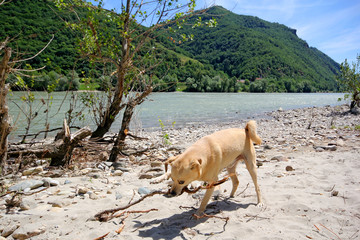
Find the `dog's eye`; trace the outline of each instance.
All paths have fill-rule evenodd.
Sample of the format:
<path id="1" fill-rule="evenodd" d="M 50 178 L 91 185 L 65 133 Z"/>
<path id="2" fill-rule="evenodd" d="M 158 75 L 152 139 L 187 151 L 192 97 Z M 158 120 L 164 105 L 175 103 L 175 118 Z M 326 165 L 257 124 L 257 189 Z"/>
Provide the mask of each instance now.
<path id="1" fill-rule="evenodd" d="M 181 185 L 184 184 L 184 181 L 179 181 L 177 182 Z"/>

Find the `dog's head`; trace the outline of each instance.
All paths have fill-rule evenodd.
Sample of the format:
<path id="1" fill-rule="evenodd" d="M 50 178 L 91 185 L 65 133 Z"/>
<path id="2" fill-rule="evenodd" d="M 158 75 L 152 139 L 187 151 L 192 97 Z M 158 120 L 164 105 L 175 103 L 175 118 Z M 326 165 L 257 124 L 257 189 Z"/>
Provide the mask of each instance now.
<path id="1" fill-rule="evenodd" d="M 172 166 L 171 167 L 171 177 L 173 181 L 170 193 L 173 196 L 177 196 L 181 194 L 183 189 L 189 184 L 193 181 L 199 179 L 201 175 L 201 167 L 202 159 L 189 159 L 181 155 L 173 157 L 169 158 L 165 163 L 165 171 L 167 172 L 168 165 Z"/>

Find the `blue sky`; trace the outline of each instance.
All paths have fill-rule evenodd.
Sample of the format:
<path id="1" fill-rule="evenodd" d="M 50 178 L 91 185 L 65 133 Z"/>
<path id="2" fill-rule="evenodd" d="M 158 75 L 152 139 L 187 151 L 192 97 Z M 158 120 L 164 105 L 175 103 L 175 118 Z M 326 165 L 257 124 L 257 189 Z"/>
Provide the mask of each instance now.
<path id="1" fill-rule="evenodd" d="M 311 46 L 315 47 L 326 54 L 339 63 L 343 62 L 346 58 L 349 62 L 355 61 L 357 54 L 360 54 L 360 0 L 201 0 L 197 2 L 197 9 L 205 8 L 214 5 L 219 5 L 237 14 L 256 16 L 267 21 L 280 23 L 297 30 L 297 35 Z M 104 0 L 106 8 L 119 8 L 121 0 Z M 178 2 L 186 2 L 181 0 Z"/>

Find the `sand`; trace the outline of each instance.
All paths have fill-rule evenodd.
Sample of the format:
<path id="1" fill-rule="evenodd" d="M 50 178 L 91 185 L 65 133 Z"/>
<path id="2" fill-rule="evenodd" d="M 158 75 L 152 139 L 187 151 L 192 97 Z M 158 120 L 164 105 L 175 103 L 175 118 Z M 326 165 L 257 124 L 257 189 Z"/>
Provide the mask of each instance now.
<path id="1" fill-rule="evenodd" d="M 148 198 L 126 210 L 133 211 L 156 209 L 147 213 L 133 213 L 105 222 L 95 221 L 94 215 L 103 210 L 124 206 L 140 198 L 139 188 L 145 188 L 149 190 L 167 190 L 168 182 L 151 185 L 151 179 L 139 179 L 140 175 L 147 170 L 155 155 L 161 160 L 180 151 L 200 137 L 219 129 L 245 126 L 246 120 L 236 122 L 201 126 L 192 126 L 180 129 L 167 129 L 172 144 L 153 149 L 152 155 L 138 156 L 127 164 L 128 171 L 117 177 L 111 170 L 100 170 L 95 168 L 77 169 L 83 174 L 75 174 L 68 169 L 62 177 L 54 177 L 60 184 L 31 195 L 22 197 L 22 201 L 29 209 L 25 211 L 16 206 L 7 215 L 5 207 L 1 208 L 0 229 L 3 234 L 12 228 L 16 230 L 6 239 L 24 239 L 32 234 L 31 239 L 95 239 L 108 234 L 102 239 L 360 239 L 360 131 L 355 129 L 360 125 L 360 117 L 344 113 L 347 108 L 340 106 L 336 107 L 312 108 L 272 112 L 266 119 L 257 119 L 258 133 L 264 141 L 262 145 L 256 147 L 258 164 L 258 178 L 265 206 L 261 208 L 256 206 L 256 196 L 253 184 L 244 164 L 239 164 L 237 168 L 240 184 L 235 198 L 228 198 L 231 188 L 231 180 L 222 184 L 217 200 L 211 199 L 205 213 L 214 216 L 196 219 L 192 216 L 199 206 L 204 190 L 192 195 L 185 193 L 178 197 L 169 198 L 159 195 Z M 161 142 L 163 133 L 159 132 L 142 132 L 141 135 L 149 137 L 152 144 Z M 40 179 L 51 170 L 18 180 Z M 13 184 L 13 179 L 6 178 L 2 181 L 9 185 Z M 12 196 L 8 195 L 1 198 L 1 205 Z M 79 194 L 79 189 L 86 187 L 85 194 Z M 136 145 L 137 141 L 131 140 L 128 145 Z M 219 178 L 226 176 L 224 171 Z M 145 141 L 142 146 L 150 144 Z"/>

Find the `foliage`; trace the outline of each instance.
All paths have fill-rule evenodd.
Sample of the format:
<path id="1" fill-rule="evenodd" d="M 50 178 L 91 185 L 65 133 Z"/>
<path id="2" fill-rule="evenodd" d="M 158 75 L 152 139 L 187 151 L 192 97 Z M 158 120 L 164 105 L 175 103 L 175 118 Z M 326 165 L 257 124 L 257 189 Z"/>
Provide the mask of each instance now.
<path id="1" fill-rule="evenodd" d="M 167 129 L 165 125 L 161 119 L 159 117 L 159 124 L 162 131 L 162 140 L 164 145 L 171 145 L 170 138 L 169 133 L 168 135 Z M 175 121 L 173 122 L 172 123 L 172 127 L 173 129 L 176 123 Z"/>
<path id="2" fill-rule="evenodd" d="M 78 90 L 80 85 L 80 79 L 78 74 L 74 71 L 69 71 L 66 75 L 60 74 L 54 71 L 47 72 L 42 73 L 34 72 L 30 75 L 27 75 L 21 78 L 23 82 L 23 84 L 27 86 L 28 90 L 45 91 L 51 92 L 56 91 Z M 12 73 L 7 80 L 7 81 L 15 91 L 20 90 L 20 91 L 24 90 L 23 87 L 19 86 L 17 77 Z"/>
<path id="3" fill-rule="evenodd" d="M 340 90 L 348 92 L 352 95 L 350 96 L 349 94 L 345 94 L 344 99 L 351 98 L 351 102 L 350 107 L 352 110 L 355 106 L 360 107 L 360 55 L 357 56 L 357 61 L 352 63 L 351 65 L 347 62 L 347 58 L 340 66 L 340 70 L 341 74 L 339 75 L 337 79 L 339 84 L 340 84 Z"/>

